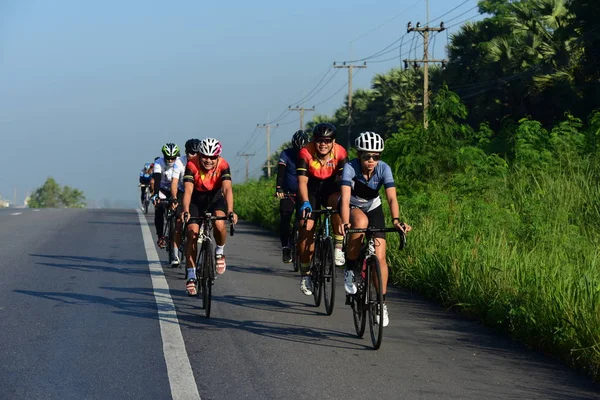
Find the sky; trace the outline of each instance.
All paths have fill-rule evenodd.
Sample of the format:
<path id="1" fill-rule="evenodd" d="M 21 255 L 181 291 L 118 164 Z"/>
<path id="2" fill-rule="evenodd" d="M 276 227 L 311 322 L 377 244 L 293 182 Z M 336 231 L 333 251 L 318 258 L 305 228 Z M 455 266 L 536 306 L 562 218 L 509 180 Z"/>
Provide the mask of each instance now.
<path id="1" fill-rule="evenodd" d="M 181 148 L 188 138 L 216 137 L 223 144 L 223 156 L 231 163 L 234 183 L 244 181 L 245 163 L 239 152 L 256 153 L 249 163 L 251 176 L 257 177 L 267 157 L 265 130 L 255 127 L 279 117 L 280 126 L 271 130 L 272 153 L 299 128 L 299 112 L 286 112 L 288 106 L 316 107 L 316 113 L 306 112 L 305 123 L 316 114 L 330 114 L 346 100 L 347 69 L 328 70 L 332 63 L 364 58 L 380 51 L 406 33 L 406 22 L 426 21 L 426 0 L 306 0 L 301 3 L 271 0 L 212 2 L 193 0 L 162 1 L 142 0 L 0 0 L 0 146 L 6 171 L 0 179 L 0 197 L 13 201 L 15 190 L 18 203 L 52 176 L 59 184 L 81 189 L 92 206 L 136 207 L 138 175 L 144 163 L 154 159 L 165 142 L 176 142 Z M 477 15 L 476 0 L 429 0 L 430 21 L 451 10 L 443 19 L 448 27 Z M 357 70 L 352 88 L 369 88 L 373 76 L 399 66 L 399 50 L 369 60 L 366 69 Z M 399 42 L 404 57 L 413 43 L 418 58 L 422 57 L 422 38 L 412 33 Z M 448 36 L 445 31 L 432 42 L 431 54 L 443 58 Z M 305 103 L 296 103 L 316 88 Z M 459 25 L 449 28 L 450 35 L 459 29 Z"/>

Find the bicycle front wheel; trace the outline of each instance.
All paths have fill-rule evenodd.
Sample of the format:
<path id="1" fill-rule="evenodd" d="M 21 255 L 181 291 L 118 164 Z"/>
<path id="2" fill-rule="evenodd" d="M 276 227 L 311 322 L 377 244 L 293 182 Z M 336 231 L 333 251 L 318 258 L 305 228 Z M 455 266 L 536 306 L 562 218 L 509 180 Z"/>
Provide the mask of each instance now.
<path id="1" fill-rule="evenodd" d="M 367 261 L 367 304 L 368 318 L 371 337 L 373 348 L 376 350 L 380 348 L 383 334 L 383 296 L 382 292 L 380 263 L 376 256 L 370 256 Z"/>
<path id="2" fill-rule="evenodd" d="M 325 307 L 327 315 L 331 315 L 333 311 L 335 302 L 335 278 L 336 274 L 334 260 L 334 247 L 332 237 L 326 237 L 322 244 L 322 258 L 321 256 L 322 273 L 321 280 L 324 293 Z"/>
<path id="3" fill-rule="evenodd" d="M 298 242 L 298 232 L 297 227 L 295 222 L 294 224 L 289 242 L 289 245 L 291 250 L 293 270 L 294 272 L 298 272 L 300 267 L 300 263 L 299 256 L 297 248 Z"/>
<path id="4" fill-rule="evenodd" d="M 315 251 L 313 257 L 311 271 L 311 276 L 313 296 L 316 308 L 320 306 L 322 297 L 322 291 L 321 276 L 322 270 L 321 266 L 322 262 L 321 257 L 321 240 L 317 239 L 315 246 Z"/>
<path id="5" fill-rule="evenodd" d="M 175 228 L 175 220 L 174 216 L 172 216 L 167 219 L 168 226 L 167 245 L 168 258 L 169 260 L 169 265 L 171 265 L 175 255 L 173 249 L 174 238 Z"/>
<path id="6" fill-rule="evenodd" d="M 364 284 L 358 285 L 358 290 L 356 294 L 351 296 L 351 306 L 353 313 L 353 318 L 355 330 L 358 337 L 362 338 L 364 334 L 366 325 L 366 315 L 367 311 L 365 295 L 366 290 Z M 361 266 L 363 265 L 364 260 L 361 255 L 357 264 Z M 360 273 L 359 271 L 354 273 Z"/>
<path id="7" fill-rule="evenodd" d="M 209 318 L 211 313 L 212 293 L 212 286 L 214 278 L 215 262 L 213 246 L 211 241 L 208 240 L 203 243 L 202 250 L 203 255 L 202 260 L 202 277 L 201 281 L 202 293 L 202 302 L 206 317 Z"/>

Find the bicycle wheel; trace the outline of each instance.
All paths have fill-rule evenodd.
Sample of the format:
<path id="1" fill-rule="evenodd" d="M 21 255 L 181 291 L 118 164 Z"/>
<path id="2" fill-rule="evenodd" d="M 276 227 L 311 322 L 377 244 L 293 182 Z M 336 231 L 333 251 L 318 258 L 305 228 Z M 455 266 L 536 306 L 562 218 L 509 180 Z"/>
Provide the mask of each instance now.
<path id="1" fill-rule="evenodd" d="M 336 274 L 334 260 L 334 247 L 332 237 L 326 237 L 322 243 L 323 249 L 321 261 L 322 266 L 321 268 L 322 274 L 321 279 L 324 295 L 326 314 L 331 315 L 333 311 L 335 302 L 335 278 Z"/>
<path id="2" fill-rule="evenodd" d="M 168 225 L 167 244 L 167 248 L 169 263 L 170 266 L 174 258 L 173 246 L 175 227 L 175 222 L 174 215 L 169 212 L 167 220 Z"/>
<path id="3" fill-rule="evenodd" d="M 381 344 L 383 332 L 383 298 L 381 280 L 381 273 L 379 261 L 376 256 L 371 256 L 368 258 L 367 273 L 367 305 L 370 333 L 373 346 L 375 350 L 379 349 Z"/>
<path id="4" fill-rule="evenodd" d="M 146 192 L 144 199 L 144 208 L 145 214 L 148 214 L 149 203 L 149 199 L 147 194 Z"/>
<path id="5" fill-rule="evenodd" d="M 293 271 L 298 273 L 300 265 L 299 256 L 297 248 L 298 238 L 298 232 L 297 227 L 295 221 L 294 223 L 292 231 L 289 242 L 289 245 L 291 250 L 292 260 Z"/>
<path id="6" fill-rule="evenodd" d="M 362 338 L 364 334 L 366 325 L 366 315 L 367 309 L 365 303 L 365 292 L 366 292 L 363 279 L 362 278 L 358 281 L 360 282 L 357 286 L 357 293 L 354 295 L 350 295 L 351 299 L 351 306 L 353 313 L 353 318 L 355 330 L 358 337 Z M 357 265 L 363 266 L 364 260 L 362 253 L 358 260 Z M 355 274 L 360 274 L 360 272 L 355 271 Z"/>
<path id="7" fill-rule="evenodd" d="M 316 308 L 320 306 L 322 297 L 321 272 L 322 271 L 321 264 L 321 241 L 318 237 L 315 244 L 315 250 L 312 261 L 311 266 L 311 279 L 313 287 L 313 296 Z"/>
<path id="8" fill-rule="evenodd" d="M 215 262 L 213 246 L 211 241 L 208 240 L 203 243 L 203 277 L 201 281 L 202 291 L 202 302 L 206 317 L 209 318 L 211 311 L 212 289 L 215 273 Z"/>

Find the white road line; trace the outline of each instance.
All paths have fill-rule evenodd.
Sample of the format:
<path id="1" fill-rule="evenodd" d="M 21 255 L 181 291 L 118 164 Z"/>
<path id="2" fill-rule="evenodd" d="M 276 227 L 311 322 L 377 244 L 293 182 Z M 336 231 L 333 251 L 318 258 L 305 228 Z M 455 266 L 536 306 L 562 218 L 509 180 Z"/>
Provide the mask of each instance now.
<path id="1" fill-rule="evenodd" d="M 149 227 L 142 211 L 137 209 L 139 219 L 154 290 L 154 294 L 157 305 L 164 353 L 172 396 L 173 400 L 199 400 L 200 397 L 186 350 L 173 301 L 169 293 L 169 287 L 163 272 Z"/>
<path id="2" fill-rule="evenodd" d="M 23 213 L 21 212 L 16 212 L 9 214 L 15 216 L 17 215 L 21 215 Z"/>

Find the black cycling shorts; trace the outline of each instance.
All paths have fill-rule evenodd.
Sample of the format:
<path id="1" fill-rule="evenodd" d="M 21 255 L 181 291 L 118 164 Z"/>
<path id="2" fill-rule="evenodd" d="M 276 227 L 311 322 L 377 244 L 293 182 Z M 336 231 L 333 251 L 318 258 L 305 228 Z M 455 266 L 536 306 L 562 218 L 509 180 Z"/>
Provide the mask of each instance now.
<path id="1" fill-rule="evenodd" d="M 340 189 L 338 184 L 335 180 L 335 178 L 331 178 L 324 180 L 320 180 L 309 178 L 308 185 L 308 193 L 309 201 L 313 210 L 318 210 L 327 206 L 328 199 L 331 195 L 335 193 L 339 193 Z M 315 215 L 311 215 L 311 219 L 315 219 Z"/>
<path id="2" fill-rule="evenodd" d="M 382 205 L 381 205 L 376 208 L 368 212 L 364 212 L 368 219 L 368 227 L 372 228 L 381 229 L 385 228 L 385 218 Z M 378 232 L 374 233 L 374 238 L 386 239 L 386 232 Z M 359 208 L 351 205 L 350 210 Z"/>
<path id="3" fill-rule="evenodd" d="M 203 192 L 195 191 L 193 192 L 189 208 L 190 216 L 195 218 L 203 216 L 207 212 L 209 212 L 213 215 L 215 215 L 215 211 L 219 210 L 225 213 L 227 212 L 227 206 L 221 190 L 210 192 Z M 193 224 L 198 222 L 189 222 Z"/>

